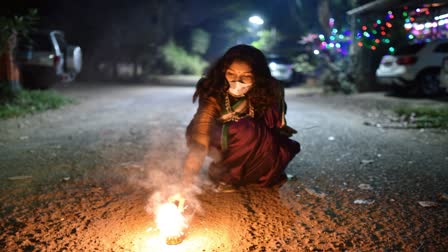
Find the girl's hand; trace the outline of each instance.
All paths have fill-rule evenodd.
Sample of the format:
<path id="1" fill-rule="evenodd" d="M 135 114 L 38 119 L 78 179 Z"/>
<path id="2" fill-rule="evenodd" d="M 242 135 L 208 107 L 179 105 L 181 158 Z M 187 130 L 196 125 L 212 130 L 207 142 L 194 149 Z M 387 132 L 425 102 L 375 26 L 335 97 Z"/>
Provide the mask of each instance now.
<path id="1" fill-rule="evenodd" d="M 187 186 L 191 186 L 194 182 L 194 178 L 198 175 L 203 162 L 207 154 L 207 150 L 203 146 L 197 145 L 191 147 L 184 162 L 183 171 L 183 185 L 189 187 Z"/>
<path id="2" fill-rule="evenodd" d="M 280 130 L 280 134 L 285 135 L 289 137 L 293 136 L 292 135 L 297 133 L 297 130 L 296 130 L 292 128 L 287 125 L 283 126 L 283 127 L 278 130 Z"/>

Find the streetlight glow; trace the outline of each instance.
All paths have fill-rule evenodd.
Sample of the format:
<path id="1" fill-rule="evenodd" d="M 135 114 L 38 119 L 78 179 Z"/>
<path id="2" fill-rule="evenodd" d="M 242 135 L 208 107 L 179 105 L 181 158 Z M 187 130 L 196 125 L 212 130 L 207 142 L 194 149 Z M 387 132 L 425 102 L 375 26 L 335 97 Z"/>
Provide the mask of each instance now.
<path id="1" fill-rule="evenodd" d="M 249 18 L 249 22 L 254 24 L 257 25 L 261 25 L 265 22 L 264 21 L 261 17 L 254 15 L 256 16 L 252 16 Z"/>

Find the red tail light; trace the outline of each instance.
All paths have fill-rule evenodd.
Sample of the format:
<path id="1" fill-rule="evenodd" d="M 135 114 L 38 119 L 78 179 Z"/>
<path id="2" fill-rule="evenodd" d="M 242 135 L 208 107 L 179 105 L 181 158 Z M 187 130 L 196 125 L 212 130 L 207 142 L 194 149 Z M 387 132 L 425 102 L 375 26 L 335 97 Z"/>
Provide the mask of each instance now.
<path id="1" fill-rule="evenodd" d="M 60 62 L 61 58 L 60 56 L 54 56 L 53 58 L 53 62 L 54 66 L 58 66 L 56 65 Z"/>
<path id="2" fill-rule="evenodd" d="M 399 65 L 408 65 L 415 64 L 417 60 L 417 57 L 413 56 L 401 56 L 403 57 L 399 57 L 396 62 Z"/>

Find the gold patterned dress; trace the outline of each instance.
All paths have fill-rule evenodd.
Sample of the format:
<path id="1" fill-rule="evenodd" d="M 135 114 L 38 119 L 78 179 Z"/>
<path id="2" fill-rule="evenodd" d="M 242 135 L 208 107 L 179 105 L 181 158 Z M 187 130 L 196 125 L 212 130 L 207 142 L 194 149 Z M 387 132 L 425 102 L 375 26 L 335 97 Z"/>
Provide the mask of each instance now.
<path id="1" fill-rule="evenodd" d="M 239 186 L 250 184 L 255 184 L 265 187 L 274 185 L 285 179 L 285 169 L 294 156 L 300 152 L 300 144 L 296 141 L 281 133 L 281 128 L 285 126 L 284 113 L 281 104 L 277 104 L 268 109 L 260 116 L 254 117 L 253 109 L 250 104 L 244 97 L 236 98 L 223 95 L 224 97 L 199 99 L 199 105 L 196 113 L 189 125 L 186 134 L 188 146 L 204 146 L 208 151 L 215 150 L 220 154 L 218 159 L 213 161 L 208 170 L 209 177 L 216 182 L 222 182 Z"/>

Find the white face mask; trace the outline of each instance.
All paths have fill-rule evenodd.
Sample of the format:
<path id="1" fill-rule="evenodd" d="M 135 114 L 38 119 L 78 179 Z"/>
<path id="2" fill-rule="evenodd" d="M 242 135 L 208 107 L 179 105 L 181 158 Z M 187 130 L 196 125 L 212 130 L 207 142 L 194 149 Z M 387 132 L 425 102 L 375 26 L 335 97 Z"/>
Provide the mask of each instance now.
<path id="1" fill-rule="evenodd" d="M 250 90 L 253 85 L 254 84 L 247 84 L 242 82 L 236 81 L 231 81 L 233 82 L 229 82 L 229 84 L 230 86 L 228 91 L 232 96 L 237 97 L 242 97 Z"/>

